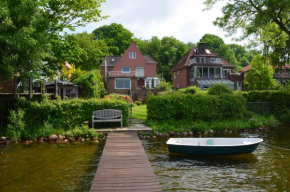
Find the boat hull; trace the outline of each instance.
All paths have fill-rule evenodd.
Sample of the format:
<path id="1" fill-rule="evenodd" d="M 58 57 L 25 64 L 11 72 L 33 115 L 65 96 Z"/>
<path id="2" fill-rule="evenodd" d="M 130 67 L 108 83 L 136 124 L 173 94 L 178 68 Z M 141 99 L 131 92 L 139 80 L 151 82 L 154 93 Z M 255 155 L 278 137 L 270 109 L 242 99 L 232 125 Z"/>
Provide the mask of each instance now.
<path id="1" fill-rule="evenodd" d="M 237 154 L 250 153 L 256 150 L 259 144 L 260 143 L 255 143 L 255 144 L 240 146 L 200 146 L 180 145 L 168 144 L 168 148 L 169 152 L 174 153 L 178 153 L 194 155 L 233 155 Z"/>

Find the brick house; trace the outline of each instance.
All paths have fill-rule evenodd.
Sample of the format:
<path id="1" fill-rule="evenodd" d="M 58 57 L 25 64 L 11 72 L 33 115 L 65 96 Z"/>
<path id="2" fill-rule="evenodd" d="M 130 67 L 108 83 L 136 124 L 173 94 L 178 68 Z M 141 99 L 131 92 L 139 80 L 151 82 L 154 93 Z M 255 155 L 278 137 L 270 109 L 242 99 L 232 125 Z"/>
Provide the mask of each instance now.
<path id="1" fill-rule="evenodd" d="M 275 66 L 275 67 L 271 65 L 274 69 L 273 79 L 276 79 L 277 83 L 281 84 L 281 85 L 285 86 L 287 81 L 290 80 L 290 64 L 287 64 L 280 67 L 279 66 Z M 242 90 L 247 90 L 246 86 L 244 84 L 244 80 L 246 76 L 246 73 L 251 69 L 251 65 L 248 65 L 246 66 L 240 70 L 239 71 L 242 77 L 242 82 L 243 82 L 242 86 Z"/>
<path id="2" fill-rule="evenodd" d="M 106 56 L 104 60 L 101 65 L 101 73 L 103 77 L 103 81 L 106 89 L 108 93 L 130 94 L 133 91 L 142 89 L 142 87 L 153 88 L 159 84 L 160 80 L 157 76 L 156 67 L 157 67 L 157 63 L 153 58 L 148 55 L 142 54 L 134 42 L 132 42 L 122 56 Z"/>
<path id="3" fill-rule="evenodd" d="M 173 88 L 183 88 L 194 85 L 199 87 L 203 90 L 212 86 L 217 83 L 221 83 L 226 85 L 233 90 L 241 90 L 242 81 L 240 73 L 234 73 L 234 66 L 225 60 L 208 49 L 206 49 L 204 43 L 200 43 L 196 49 L 190 49 L 186 54 L 171 70 L 173 74 Z"/>

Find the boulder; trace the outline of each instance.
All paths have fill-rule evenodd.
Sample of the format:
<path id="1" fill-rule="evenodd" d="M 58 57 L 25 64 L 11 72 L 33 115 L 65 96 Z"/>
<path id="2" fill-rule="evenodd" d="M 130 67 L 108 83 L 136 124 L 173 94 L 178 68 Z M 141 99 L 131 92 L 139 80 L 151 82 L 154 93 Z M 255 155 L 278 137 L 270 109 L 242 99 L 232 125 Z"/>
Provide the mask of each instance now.
<path id="1" fill-rule="evenodd" d="M 151 137 L 154 139 L 156 139 L 158 137 L 154 135 L 154 136 Z"/>
<path id="2" fill-rule="evenodd" d="M 193 135 L 193 132 L 191 131 L 188 132 L 189 135 Z"/>
<path id="3" fill-rule="evenodd" d="M 169 131 L 168 134 L 171 136 L 175 136 L 177 134 L 173 131 Z"/>
<path id="4" fill-rule="evenodd" d="M 205 130 L 204 135 L 208 135 L 209 133 L 210 132 L 206 131 Z"/>
<path id="5" fill-rule="evenodd" d="M 6 141 L 6 137 L 2 136 L 0 137 L 0 141 Z"/>
<path id="6" fill-rule="evenodd" d="M 64 139 L 65 138 L 61 135 L 58 136 L 58 137 L 60 141 L 63 141 Z"/>
<path id="7" fill-rule="evenodd" d="M 54 134 L 50 136 L 49 136 L 48 140 L 51 141 L 56 141 L 58 138 L 58 136 Z"/>
<path id="8" fill-rule="evenodd" d="M 232 130 L 229 130 L 229 134 L 232 134 L 233 133 Z"/>
<path id="9" fill-rule="evenodd" d="M 208 132 L 211 134 L 215 133 L 214 132 L 212 129 Z"/>
<path id="10" fill-rule="evenodd" d="M 183 136 L 187 137 L 188 135 L 188 133 L 186 132 L 181 133 L 183 134 Z"/>

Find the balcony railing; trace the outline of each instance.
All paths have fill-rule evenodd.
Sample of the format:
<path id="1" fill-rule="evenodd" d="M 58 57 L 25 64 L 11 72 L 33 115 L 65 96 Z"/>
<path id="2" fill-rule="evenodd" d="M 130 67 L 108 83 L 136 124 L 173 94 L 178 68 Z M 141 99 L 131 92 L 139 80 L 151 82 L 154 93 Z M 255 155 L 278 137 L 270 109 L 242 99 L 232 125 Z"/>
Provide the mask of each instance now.
<path id="1" fill-rule="evenodd" d="M 275 78 L 290 78 L 289 73 L 281 73 L 283 74 L 278 73 L 274 73 L 273 76 Z"/>
<path id="2" fill-rule="evenodd" d="M 144 77 L 144 73 L 141 73 L 137 71 L 132 71 L 128 73 L 124 73 L 121 71 L 109 71 L 108 73 L 108 77 Z"/>

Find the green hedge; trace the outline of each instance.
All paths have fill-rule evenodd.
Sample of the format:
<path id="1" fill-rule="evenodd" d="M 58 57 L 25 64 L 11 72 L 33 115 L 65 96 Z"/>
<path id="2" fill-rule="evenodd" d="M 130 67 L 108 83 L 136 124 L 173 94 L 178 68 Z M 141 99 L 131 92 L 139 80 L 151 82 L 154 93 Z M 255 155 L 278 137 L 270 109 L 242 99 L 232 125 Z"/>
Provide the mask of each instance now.
<path id="1" fill-rule="evenodd" d="M 113 109 L 122 110 L 123 120 L 124 126 L 128 125 L 129 109 L 127 103 L 121 100 L 97 99 L 90 99 L 86 100 L 82 99 L 76 99 L 64 101 L 60 100 L 52 100 L 45 99 L 39 102 L 37 101 L 32 102 L 21 99 L 18 105 L 20 108 L 25 109 L 25 114 L 23 120 L 26 125 L 26 129 L 35 129 L 42 127 L 46 123 L 50 124 L 55 128 L 61 128 L 65 130 L 68 130 L 81 125 L 83 121 L 89 121 L 89 125 L 91 125 L 92 112 L 97 110 L 106 109 Z"/>
<path id="2" fill-rule="evenodd" d="M 243 92 L 242 94 L 247 100 L 247 102 L 267 102 L 271 105 L 274 114 L 280 121 L 290 123 L 290 92 L 288 91 L 265 90 L 264 90 L 260 91 L 255 91 Z"/>
<path id="3" fill-rule="evenodd" d="M 204 121 L 213 120 L 223 119 L 230 118 L 238 118 L 243 116 L 245 111 L 244 105 L 246 101 L 242 95 L 236 94 L 223 94 L 219 95 L 197 94 L 192 95 L 190 94 L 180 94 L 176 95 L 162 95 L 156 96 L 152 95 L 148 96 L 147 100 L 148 110 L 148 120 L 160 120 L 175 119 L 198 120 L 206 120 Z"/>

